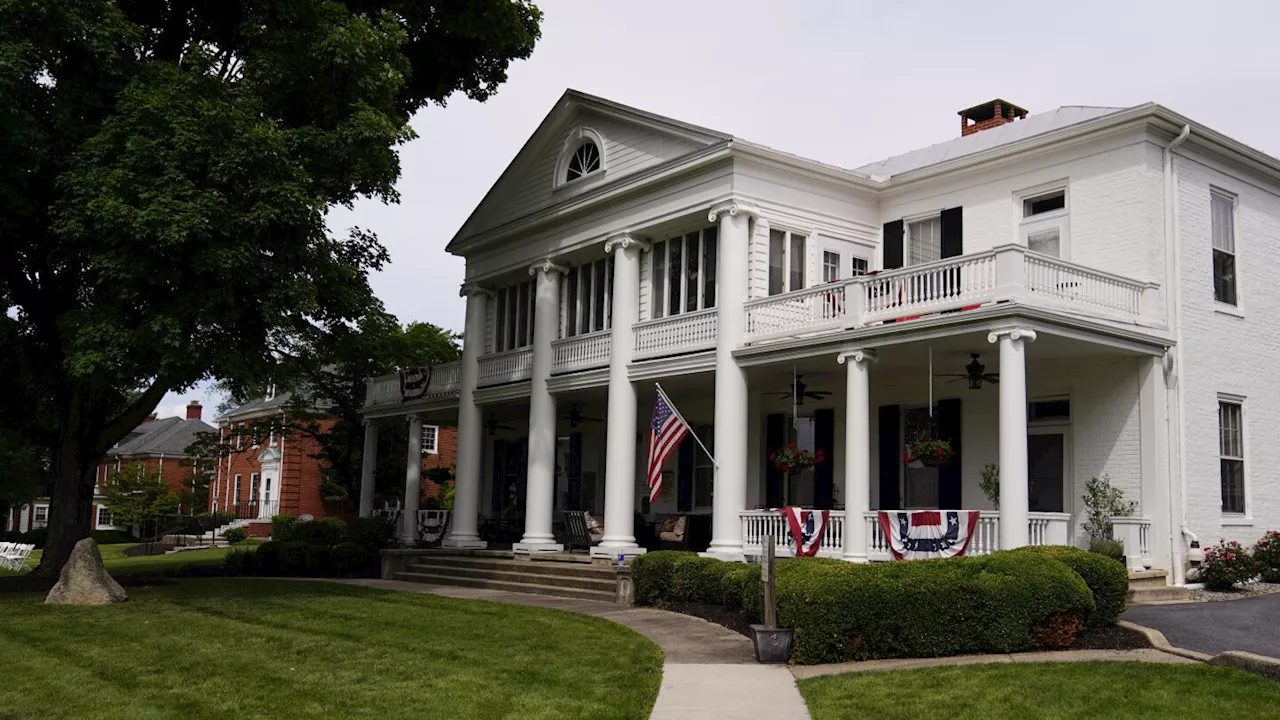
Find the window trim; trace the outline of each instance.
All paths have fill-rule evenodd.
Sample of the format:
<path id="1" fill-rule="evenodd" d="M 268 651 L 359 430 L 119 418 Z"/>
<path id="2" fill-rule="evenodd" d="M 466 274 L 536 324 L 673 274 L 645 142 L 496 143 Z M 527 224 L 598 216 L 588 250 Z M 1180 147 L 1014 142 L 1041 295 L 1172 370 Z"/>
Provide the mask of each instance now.
<path id="1" fill-rule="evenodd" d="M 1069 183 L 1064 179 L 1015 192 L 1018 220 L 1018 243 L 1030 250 L 1029 239 L 1030 235 L 1056 228 L 1058 232 L 1058 259 L 1069 262 L 1071 258 L 1070 221 L 1071 199 Z M 1060 192 L 1063 196 L 1063 208 L 1028 216 L 1026 212 L 1026 206 L 1029 201 Z"/>
<path id="2" fill-rule="evenodd" d="M 1250 524 L 1252 520 L 1252 512 L 1250 470 L 1250 450 L 1248 440 L 1249 424 L 1246 397 L 1227 393 L 1218 393 L 1216 397 L 1217 403 L 1218 448 L 1215 454 L 1218 460 L 1219 470 L 1219 483 L 1220 513 L 1224 523 Z M 1221 486 L 1222 475 L 1221 462 L 1225 459 L 1241 462 L 1241 497 L 1243 504 L 1243 510 L 1239 512 L 1221 510 L 1222 493 Z M 1226 456 L 1222 455 L 1221 435 L 1222 429 L 1221 410 L 1222 404 L 1231 404 L 1240 407 L 1240 446 L 1241 454 L 1237 456 Z"/>
<path id="3" fill-rule="evenodd" d="M 439 453 L 439 425 L 422 424 L 422 455 L 435 455 Z M 432 429 L 432 441 L 429 448 L 426 441 L 428 428 Z"/>
<path id="4" fill-rule="evenodd" d="M 649 320 L 659 320 L 709 310 L 718 306 L 720 285 L 719 278 L 719 227 L 716 223 L 663 233 L 665 239 L 653 241 L 647 253 L 649 257 L 649 305 L 648 310 Z M 687 271 L 689 259 L 685 252 L 689 235 L 697 234 L 697 253 L 698 267 L 696 307 L 689 310 L 689 279 Z M 670 244 L 677 239 L 681 244 L 681 261 L 679 277 L 679 310 L 673 314 L 670 307 L 673 277 L 670 271 Z M 715 232 L 716 251 L 713 256 L 715 265 L 714 273 L 708 273 L 706 248 L 708 231 Z M 711 305 L 706 305 L 707 285 L 709 280 L 715 285 Z M 661 292 L 656 281 L 659 271 L 663 278 Z M 660 253 L 662 262 L 658 265 Z"/>
<path id="5" fill-rule="evenodd" d="M 902 218 L 903 228 L 903 268 L 907 268 L 941 260 L 941 210 L 935 210 Z M 911 250 L 912 244 L 911 225 L 928 221 L 936 221 L 938 225 L 939 258 L 918 263 L 911 263 Z"/>
<path id="6" fill-rule="evenodd" d="M 242 473 L 234 473 L 234 493 L 232 497 L 232 506 L 237 507 L 241 506 L 242 478 Z"/>
<path id="7" fill-rule="evenodd" d="M 1239 221 L 1239 195 L 1211 184 L 1210 189 L 1209 216 L 1210 263 L 1213 288 L 1211 288 L 1215 309 L 1228 314 L 1243 315 L 1243 306 L 1241 301 L 1239 235 L 1238 229 Z M 1231 206 L 1231 251 L 1221 250 L 1214 245 L 1213 230 L 1213 200 L 1215 196 L 1228 201 Z M 1214 261 L 1218 252 L 1230 255 L 1234 262 L 1234 279 L 1233 284 L 1234 302 L 1227 302 L 1217 297 L 1217 276 Z"/>
<path id="8" fill-rule="evenodd" d="M 97 511 L 95 519 L 95 524 L 97 528 L 107 527 L 112 525 L 109 508 L 104 505 L 97 505 Z M 102 518 L 104 513 L 105 513 L 108 519 L 104 522 Z"/>
<path id="9" fill-rule="evenodd" d="M 811 242 L 817 235 L 810 229 L 800 229 L 784 225 L 771 225 L 768 229 L 767 241 L 769 245 L 766 251 L 766 297 L 772 297 L 806 289 L 812 286 L 810 267 L 813 246 Z M 782 273 L 783 287 L 780 293 L 770 293 L 771 285 L 770 281 L 773 268 L 768 259 L 775 231 L 782 233 L 783 256 Z M 795 288 L 791 287 L 793 256 L 792 247 L 795 237 L 802 238 L 803 256 L 801 260 L 801 287 Z"/>
<path id="10" fill-rule="evenodd" d="M 557 162 L 553 185 L 553 190 L 557 190 L 578 185 L 604 175 L 607 171 L 606 145 L 604 139 L 599 132 L 588 126 L 579 126 L 570 131 L 563 144 L 559 158 Z M 599 167 L 595 170 L 570 180 L 567 177 L 569 163 L 579 148 L 588 142 L 595 143 L 599 154 Z"/>

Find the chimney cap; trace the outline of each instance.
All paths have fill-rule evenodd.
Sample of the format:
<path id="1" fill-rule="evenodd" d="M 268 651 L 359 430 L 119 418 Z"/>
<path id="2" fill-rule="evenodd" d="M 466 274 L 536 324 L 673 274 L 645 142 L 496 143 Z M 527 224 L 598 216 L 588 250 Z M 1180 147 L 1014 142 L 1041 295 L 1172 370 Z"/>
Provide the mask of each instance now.
<path id="1" fill-rule="evenodd" d="M 1029 111 L 1005 100 L 998 98 L 957 112 L 961 117 L 978 122 L 996 117 L 996 104 L 1000 106 L 1002 116 L 1007 116 L 1011 110 L 1016 118 L 1024 118 L 1028 115 Z"/>

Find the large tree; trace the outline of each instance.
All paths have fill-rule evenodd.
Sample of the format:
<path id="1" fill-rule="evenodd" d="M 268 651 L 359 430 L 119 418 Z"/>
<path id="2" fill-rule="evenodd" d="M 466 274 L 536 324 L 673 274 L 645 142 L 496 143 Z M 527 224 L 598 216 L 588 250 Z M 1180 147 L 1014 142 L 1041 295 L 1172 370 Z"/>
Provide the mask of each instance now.
<path id="1" fill-rule="evenodd" d="M 38 573 L 51 578 L 89 527 L 95 467 L 104 452 L 140 422 L 169 390 L 181 390 L 206 377 L 252 377 L 252 366 L 270 362 L 269 338 L 283 328 L 330 328 L 360 320 L 374 304 L 366 277 L 388 258 L 374 236 L 362 231 L 334 237 L 324 223 L 327 208 L 366 196 L 395 202 L 399 145 L 414 137 L 408 119 L 425 104 L 443 104 L 455 91 L 483 101 L 504 81 L 510 61 L 529 56 L 539 35 L 540 12 L 529 3 L 506 0 L 0 0 L 0 287 L 2 356 L 29 382 L 7 399 L 24 403 L 19 419 L 0 413 L 7 428 L 47 450 L 53 482 L 48 540 Z"/>

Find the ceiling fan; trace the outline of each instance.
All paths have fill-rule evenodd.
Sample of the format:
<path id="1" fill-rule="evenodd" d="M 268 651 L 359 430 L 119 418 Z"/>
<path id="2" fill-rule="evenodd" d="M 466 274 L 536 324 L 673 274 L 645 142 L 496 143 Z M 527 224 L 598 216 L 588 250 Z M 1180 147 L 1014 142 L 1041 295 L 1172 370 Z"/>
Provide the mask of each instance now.
<path id="1" fill-rule="evenodd" d="M 999 375 L 995 373 L 983 373 L 986 366 L 979 361 L 980 353 L 970 353 L 972 361 L 965 366 L 966 374 L 949 374 L 937 375 L 937 377 L 945 377 L 954 378 L 949 382 L 955 382 L 963 379 L 967 381 L 969 389 L 980 390 L 984 382 L 995 384 L 999 384 Z"/>
<path id="2" fill-rule="evenodd" d="M 569 422 L 570 428 L 577 428 L 583 421 L 596 422 L 603 422 L 603 418 L 590 417 L 584 416 L 576 404 L 571 404 L 568 412 L 566 416 Z"/>
<path id="3" fill-rule="evenodd" d="M 515 430 L 516 428 L 512 426 L 499 425 L 495 412 L 490 414 L 485 423 L 488 436 L 494 436 L 497 430 Z"/>
<path id="4" fill-rule="evenodd" d="M 803 405 L 804 399 L 808 398 L 821 401 L 833 394 L 832 391 L 809 390 L 807 384 L 801 380 L 801 376 L 797 375 L 791 386 L 787 391 L 771 393 L 770 394 L 778 397 L 789 398 L 795 398 L 795 405 Z"/>

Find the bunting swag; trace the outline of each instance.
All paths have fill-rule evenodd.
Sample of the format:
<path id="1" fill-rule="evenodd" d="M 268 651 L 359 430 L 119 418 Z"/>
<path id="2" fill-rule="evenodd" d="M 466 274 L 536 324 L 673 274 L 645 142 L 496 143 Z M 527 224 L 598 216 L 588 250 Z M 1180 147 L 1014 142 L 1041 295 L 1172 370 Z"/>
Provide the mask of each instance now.
<path id="1" fill-rule="evenodd" d="M 432 371 L 430 367 L 419 367 L 400 370 L 399 375 L 400 392 L 404 400 L 416 399 L 425 395 L 431 379 Z"/>
<path id="2" fill-rule="evenodd" d="M 914 511 L 882 511 L 878 511 L 878 520 L 896 560 L 943 558 L 963 556 L 972 537 L 979 518 L 979 512 L 974 510 Z"/>
<path id="3" fill-rule="evenodd" d="M 419 510 L 418 515 L 418 531 L 423 542 L 431 547 L 438 544 L 443 538 L 447 528 L 450 512 L 446 510 Z"/>
<path id="4" fill-rule="evenodd" d="M 786 507 L 781 510 L 786 519 L 796 546 L 795 557 L 810 557 L 816 554 L 821 545 L 821 540 L 829 518 L 829 510 L 807 510 L 796 507 Z"/>

